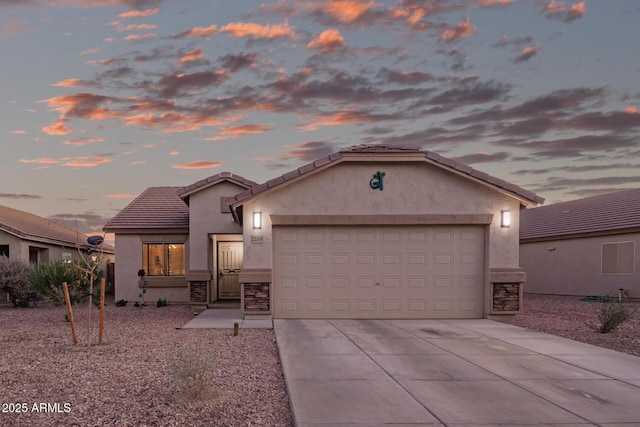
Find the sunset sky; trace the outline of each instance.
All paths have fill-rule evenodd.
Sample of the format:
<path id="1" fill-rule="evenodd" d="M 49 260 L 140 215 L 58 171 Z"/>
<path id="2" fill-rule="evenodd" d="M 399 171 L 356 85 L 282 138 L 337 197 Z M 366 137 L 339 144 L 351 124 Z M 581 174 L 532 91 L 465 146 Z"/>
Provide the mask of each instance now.
<path id="1" fill-rule="evenodd" d="M 277 1 L 101 0 L 0 0 L 0 163 L 0 204 L 47 217 L 87 233 L 94 232 L 148 186 L 185 186 L 226 170 L 260 183 L 344 147 L 364 143 L 398 144 L 434 151 L 536 192 L 550 203 L 640 186 L 640 2 L 636 0 L 281 0 Z"/>

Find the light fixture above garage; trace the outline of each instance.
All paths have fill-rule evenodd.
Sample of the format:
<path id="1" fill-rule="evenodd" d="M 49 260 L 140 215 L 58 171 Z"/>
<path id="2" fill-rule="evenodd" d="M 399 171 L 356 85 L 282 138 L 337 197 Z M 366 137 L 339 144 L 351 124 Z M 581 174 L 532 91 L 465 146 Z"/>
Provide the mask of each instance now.
<path id="1" fill-rule="evenodd" d="M 261 224 L 262 220 L 261 216 L 261 212 L 253 212 L 253 228 L 256 229 L 261 229 Z"/>
<path id="2" fill-rule="evenodd" d="M 511 212 L 508 210 L 504 210 L 502 211 L 501 212 L 501 227 L 510 227 L 511 223 Z"/>

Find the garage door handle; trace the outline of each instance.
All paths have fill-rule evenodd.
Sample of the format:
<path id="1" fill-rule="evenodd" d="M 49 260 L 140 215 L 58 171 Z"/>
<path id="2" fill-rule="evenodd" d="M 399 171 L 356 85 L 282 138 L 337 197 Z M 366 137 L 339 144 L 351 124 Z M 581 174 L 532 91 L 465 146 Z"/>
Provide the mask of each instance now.
<path id="1" fill-rule="evenodd" d="M 380 286 L 380 283 L 378 282 L 376 282 L 376 286 Z"/>

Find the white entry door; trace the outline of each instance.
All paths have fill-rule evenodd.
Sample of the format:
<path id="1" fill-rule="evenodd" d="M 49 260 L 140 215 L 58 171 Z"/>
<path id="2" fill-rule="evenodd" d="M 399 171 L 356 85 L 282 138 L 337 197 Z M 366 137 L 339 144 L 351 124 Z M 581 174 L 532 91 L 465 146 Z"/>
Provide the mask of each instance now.
<path id="1" fill-rule="evenodd" d="M 217 248 L 218 256 L 218 299 L 240 299 L 240 291 L 239 274 L 241 270 L 243 262 L 243 242 L 218 242 Z"/>
<path id="2" fill-rule="evenodd" d="M 274 250 L 273 268 L 274 284 L 274 317 L 281 318 L 479 318 L 483 317 L 484 228 L 475 226 L 295 226 L 282 226 L 273 228 Z"/>

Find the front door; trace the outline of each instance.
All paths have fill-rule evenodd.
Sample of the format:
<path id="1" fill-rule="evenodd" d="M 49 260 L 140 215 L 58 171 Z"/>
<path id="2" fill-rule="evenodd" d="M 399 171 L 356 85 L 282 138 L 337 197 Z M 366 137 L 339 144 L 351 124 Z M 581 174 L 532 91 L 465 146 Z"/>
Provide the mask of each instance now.
<path id="1" fill-rule="evenodd" d="M 218 242 L 217 252 L 218 254 L 218 299 L 240 299 L 240 291 L 239 274 L 241 270 L 243 262 L 243 242 Z"/>

